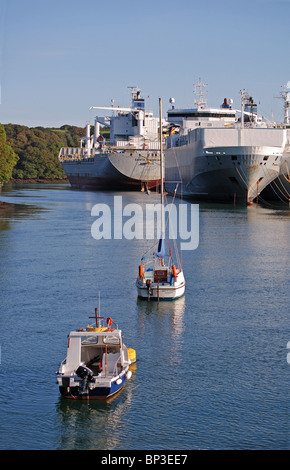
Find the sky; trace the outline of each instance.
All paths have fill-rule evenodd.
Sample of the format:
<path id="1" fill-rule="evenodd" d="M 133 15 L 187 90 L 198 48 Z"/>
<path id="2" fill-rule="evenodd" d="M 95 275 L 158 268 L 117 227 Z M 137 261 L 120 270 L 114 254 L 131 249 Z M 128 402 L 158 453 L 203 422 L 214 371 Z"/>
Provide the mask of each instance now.
<path id="1" fill-rule="evenodd" d="M 283 87 L 290 79 L 289 42 L 290 0 L 157 0 L 101 0 L 49 0 L 0 0 L 0 123 L 11 123 L 29 126 L 58 127 L 67 124 L 84 127 L 87 121 L 93 123 L 96 110 L 89 110 L 90 106 L 110 106 L 112 98 L 116 106 L 130 106 L 130 86 L 139 86 L 146 101 L 146 108 L 158 115 L 158 100 L 161 96 L 164 117 L 169 106 L 169 98 L 174 96 L 176 108 L 192 107 L 194 103 L 193 85 L 200 80 L 207 85 L 207 102 L 209 106 L 220 106 L 225 97 L 234 101 L 234 107 L 240 109 L 240 90 L 247 90 L 257 102 L 260 115 L 283 122 L 283 101 L 279 97 Z"/>

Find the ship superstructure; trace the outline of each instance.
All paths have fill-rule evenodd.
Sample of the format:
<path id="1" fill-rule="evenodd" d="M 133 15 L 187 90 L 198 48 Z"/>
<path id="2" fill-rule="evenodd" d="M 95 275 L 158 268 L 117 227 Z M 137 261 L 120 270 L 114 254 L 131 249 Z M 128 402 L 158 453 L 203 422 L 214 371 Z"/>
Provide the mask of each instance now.
<path id="1" fill-rule="evenodd" d="M 79 148 L 60 148 L 59 159 L 70 182 L 73 187 L 116 190 L 121 189 L 148 189 L 160 185 L 160 162 L 158 130 L 159 126 L 159 119 L 154 117 L 152 112 L 145 110 L 145 100 L 141 96 L 140 89 L 131 86 L 132 92 L 131 106 L 127 108 L 115 107 L 113 101 L 111 107 L 93 106 L 89 109 L 111 111 L 112 115 L 103 117 L 96 116 L 94 124 L 94 133 L 91 135 L 89 122 L 86 126 L 86 136 L 81 139 Z M 108 142 L 100 132 L 101 126 L 106 126 L 110 128 L 110 138 Z"/>

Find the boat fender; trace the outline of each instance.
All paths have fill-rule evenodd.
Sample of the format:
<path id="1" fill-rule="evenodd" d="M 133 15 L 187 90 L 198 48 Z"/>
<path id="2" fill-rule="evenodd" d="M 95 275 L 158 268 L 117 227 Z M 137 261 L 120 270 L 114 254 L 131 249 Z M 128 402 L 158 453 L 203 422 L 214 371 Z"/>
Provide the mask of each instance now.
<path id="1" fill-rule="evenodd" d="M 126 378 L 129 380 L 131 378 L 132 374 L 131 370 L 130 372 L 129 370 L 126 375 Z"/>
<path id="2" fill-rule="evenodd" d="M 175 265 L 172 266 L 172 271 L 174 278 L 177 278 L 177 270 Z"/>
<path id="3" fill-rule="evenodd" d="M 119 385 L 122 383 L 122 379 L 120 378 L 116 380 L 116 384 Z"/>
<path id="4" fill-rule="evenodd" d="M 144 274 L 144 270 L 143 265 L 140 265 L 139 268 L 139 277 L 141 277 L 142 278 Z"/>

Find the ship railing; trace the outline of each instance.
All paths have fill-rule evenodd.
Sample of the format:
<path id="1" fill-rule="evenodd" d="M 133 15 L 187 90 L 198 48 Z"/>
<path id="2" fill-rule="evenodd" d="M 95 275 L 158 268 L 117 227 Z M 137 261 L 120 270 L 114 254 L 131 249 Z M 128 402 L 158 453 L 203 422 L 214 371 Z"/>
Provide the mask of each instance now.
<path id="1" fill-rule="evenodd" d="M 66 147 L 61 149 L 59 153 L 59 160 L 62 161 L 74 161 L 93 158 L 95 153 L 94 149 L 89 149 L 73 147 L 73 148 Z"/>

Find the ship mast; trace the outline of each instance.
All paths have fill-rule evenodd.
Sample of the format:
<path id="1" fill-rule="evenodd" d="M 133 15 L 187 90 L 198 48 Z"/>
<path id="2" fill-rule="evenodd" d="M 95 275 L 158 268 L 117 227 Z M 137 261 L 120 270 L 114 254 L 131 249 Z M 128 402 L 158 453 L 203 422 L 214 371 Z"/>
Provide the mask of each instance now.
<path id="1" fill-rule="evenodd" d="M 205 98 L 205 95 L 208 93 L 202 90 L 208 86 L 208 85 L 201 82 L 201 81 L 200 77 L 198 83 L 193 85 L 194 89 L 194 94 L 197 95 L 198 95 L 199 99 L 197 99 L 194 101 L 197 106 L 198 109 L 202 109 L 206 106 L 207 102 Z"/>
<path id="2" fill-rule="evenodd" d="M 280 94 L 282 98 L 284 101 L 284 124 L 288 125 L 289 123 L 289 116 L 290 98 L 290 92 L 289 90 L 290 86 L 290 82 L 289 82 L 283 87 L 283 91 Z"/>
<path id="3" fill-rule="evenodd" d="M 161 237 L 165 235 L 164 230 L 164 193 L 163 182 L 164 178 L 163 171 L 163 158 L 162 137 L 162 100 L 163 99 L 159 98 L 159 108 L 160 128 L 160 167 L 161 187 Z"/>

